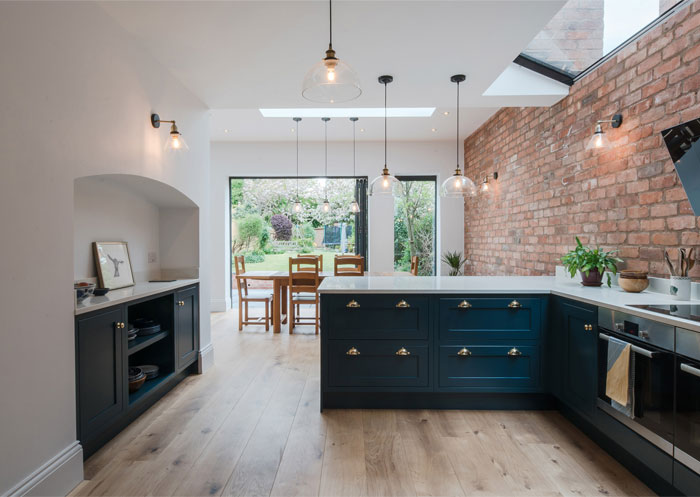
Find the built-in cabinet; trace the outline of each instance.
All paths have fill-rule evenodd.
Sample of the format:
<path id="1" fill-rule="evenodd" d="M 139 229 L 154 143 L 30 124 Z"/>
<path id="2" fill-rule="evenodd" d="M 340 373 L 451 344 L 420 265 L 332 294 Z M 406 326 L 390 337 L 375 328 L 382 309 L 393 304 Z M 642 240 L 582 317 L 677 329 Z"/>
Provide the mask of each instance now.
<path id="1" fill-rule="evenodd" d="M 85 458 L 89 456 L 188 374 L 195 371 L 199 345 L 198 284 L 158 294 L 78 315 L 75 320 L 77 415 L 77 430 Z M 145 382 L 142 387 L 134 392 L 129 392 L 128 367 L 151 364 L 159 366 L 159 376 Z M 128 324 L 139 318 L 155 319 L 161 326 L 161 332 L 128 340 Z"/>

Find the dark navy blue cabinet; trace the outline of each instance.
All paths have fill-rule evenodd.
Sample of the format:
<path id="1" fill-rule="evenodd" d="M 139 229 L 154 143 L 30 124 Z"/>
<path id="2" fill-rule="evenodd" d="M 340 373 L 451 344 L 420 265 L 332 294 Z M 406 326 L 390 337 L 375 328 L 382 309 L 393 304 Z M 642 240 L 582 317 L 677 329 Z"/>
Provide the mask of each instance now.
<path id="1" fill-rule="evenodd" d="M 366 339 L 427 339 L 430 325 L 429 308 L 430 301 L 429 297 L 412 295 L 372 295 L 363 294 L 355 296 L 338 295 L 331 298 L 325 297 L 327 308 L 325 315 L 326 329 L 331 339 Z"/>
<path id="2" fill-rule="evenodd" d="M 541 298 L 475 298 L 466 297 L 462 298 L 440 298 L 440 341 L 453 340 L 463 342 L 502 340 L 538 340 L 541 328 Z"/>
<path id="3" fill-rule="evenodd" d="M 501 392 L 534 391 L 538 389 L 540 372 L 539 346 L 536 344 L 515 346 L 505 345 L 440 346 L 439 367 L 439 386 L 443 389 L 457 389 L 465 391 L 478 391 Z"/>
<path id="4" fill-rule="evenodd" d="M 199 346 L 198 342 L 199 338 L 198 291 L 198 287 L 191 287 L 175 293 L 175 334 L 176 332 L 175 342 L 177 359 L 176 361 L 177 369 L 180 370 L 193 363 L 196 359 Z"/>
<path id="5" fill-rule="evenodd" d="M 561 383 L 558 387 L 559 396 L 560 400 L 588 419 L 592 419 L 596 412 L 597 384 L 597 307 L 578 302 L 565 299 L 558 299 L 557 303 L 558 319 L 553 324 L 550 333 L 557 336 L 557 348 L 552 351 L 559 368 L 553 372 L 556 378 L 560 378 Z"/>
<path id="6" fill-rule="evenodd" d="M 119 325 L 125 320 L 122 306 L 76 319 L 76 362 L 77 394 L 80 401 L 78 405 L 78 432 L 87 439 L 98 433 L 120 416 L 125 408 L 125 380 L 123 354 L 126 338 L 125 332 Z"/>
<path id="7" fill-rule="evenodd" d="M 195 370 L 199 346 L 198 284 L 75 316 L 77 430 L 79 439 L 83 447 L 83 455 L 87 458 L 186 376 Z M 144 364 L 159 365 L 160 374 L 155 378 L 149 379 L 138 391 L 130 393 L 128 383 L 128 368 Z M 140 318 L 155 319 L 161 326 L 161 332 L 128 342 L 127 337 L 128 323 Z"/>
<path id="8" fill-rule="evenodd" d="M 329 359 L 328 384 L 332 387 L 376 387 L 380 388 L 413 387 L 427 387 L 429 383 L 429 371 L 430 361 L 428 344 L 424 342 L 414 342 L 390 340 L 334 340 L 328 345 Z"/>

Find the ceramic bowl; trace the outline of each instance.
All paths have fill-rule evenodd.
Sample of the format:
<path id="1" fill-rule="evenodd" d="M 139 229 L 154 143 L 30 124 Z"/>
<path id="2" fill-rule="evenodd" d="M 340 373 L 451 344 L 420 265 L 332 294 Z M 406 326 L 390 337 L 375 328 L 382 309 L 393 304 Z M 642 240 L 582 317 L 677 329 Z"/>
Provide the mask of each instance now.
<path id="1" fill-rule="evenodd" d="M 107 288 L 94 288 L 93 293 L 94 296 L 102 296 L 106 295 L 109 291 L 111 289 Z"/>
<path id="2" fill-rule="evenodd" d="M 132 393 L 138 390 L 142 387 L 146 380 L 146 375 L 144 374 L 136 380 L 130 380 L 129 383 L 129 392 Z"/>
<path id="3" fill-rule="evenodd" d="M 618 282 L 619 286 L 625 291 L 631 293 L 638 293 L 643 291 L 649 286 L 649 282 L 646 272 L 626 271 L 621 271 L 619 275 Z"/>

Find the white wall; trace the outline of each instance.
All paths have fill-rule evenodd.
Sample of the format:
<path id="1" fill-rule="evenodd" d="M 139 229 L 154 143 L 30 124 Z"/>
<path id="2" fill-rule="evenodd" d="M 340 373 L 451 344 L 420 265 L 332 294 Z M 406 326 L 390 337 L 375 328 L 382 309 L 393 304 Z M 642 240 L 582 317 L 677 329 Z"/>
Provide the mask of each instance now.
<path id="1" fill-rule="evenodd" d="M 291 176 L 295 174 L 295 142 L 285 142 L 212 142 L 211 147 L 211 234 L 210 245 L 212 310 L 223 310 L 230 307 L 230 292 L 229 273 L 230 269 L 229 236 L 229 176 Z M 437 175 L 439 184 L 455 170 L 455 142 L 389 142 L 388 163 L 391 173 L 397 175 Z M 376 271 L 391 271 L 393 262 L 393 202 L 371 197 L 369 208 L 369 269 Z M 438 208 L 438 254 L 448 250 L 463 250 L 464 212 L 462 199 L 440 198 Z M 370 181 L 380 173 L 384 163 L 383 142 L 357 142 L 357 176 L 369 176 Z M 300 176 L 323 175 L 324 165 L 324 144 L 320 142 L 301 142 L 300 149 Z M 328 144 L 328 175 L 352 175 L 352 142 L 333 142 Z"/>
<path id="2" fill-rule="evenodd" d="M 209 114 L 206 107 L 116 25 L 97 3 L 87 2 L 0 2 L 0 65 L 2 69 L 0 101 L 0 228 L 3 232 L 0 265 L 0 314 L 2 318 L 0 357 L 0 494 L 13 490 L 28 490 L 20 485 L 57 455 L 66 454 L 76 441 L 73 300 L 73 182 L 76 177 L 113 173 L 127 173 L 153 178 L 176 187 L 200 206 L 200 254 L 208 254 L 209 164 Z M 184 158 L 165 158 L 162 152 L 168 129 L 152 130 L 148 116 L 155 110 L 165 119 L 176 119 L 191 148 Z M 42 493 L 63 493 L 80 480 L 82 467 L 73 456 L 60 477 L 43 484 Z M 210 312 L 207 256 L 200 257 L 202 317 Z M 209 320 L 201 319 L 201 346 L 210 345 Z"/>
<path id="3" fill-rule="evenodd" d="M 148 263 L 148 252 L 159 254 L 159 208 L 141 196 L 102 179 L 90 177 L 77 180 L 74 186 L 74 279 L 96 278 L 96 272 L 91 243 L 95 241 L 124 241 L 128 243 L 130 260 L 135 281 L 143 281 L 160 276 L 160 262 Z"/>

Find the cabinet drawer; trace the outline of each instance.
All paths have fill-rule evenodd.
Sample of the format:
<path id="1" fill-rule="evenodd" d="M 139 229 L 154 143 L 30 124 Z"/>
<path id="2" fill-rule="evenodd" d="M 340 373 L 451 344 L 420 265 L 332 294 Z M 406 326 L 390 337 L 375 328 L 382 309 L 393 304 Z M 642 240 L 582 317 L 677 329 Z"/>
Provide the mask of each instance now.
<path id="1" fill-rule="evenodd" d="M 440 340 L 454 340 L 466 343 L 473 343 L 488 342 L 492 340 L 518 340 L 537 339 L 540 333 L 541 321 L 541 299 L 537 298 L 445 298 L 440 300 Z"/>
<path id="2" fill-rule="evenodd" d="M 540 369 L 539 350 L 538 346 L 514 346 L 520 354 L 513 356 L 508 354 L 513 346 L 479 346 L 466 345 L 462 346 L 441 346 L 439 354 L 439 388 L 453 388 L 458 387 L 466 389 L 500 391 L 516 391 L 536 389 L 539 385 Z M 465 348 L 469 351 L 462 355 L 458 353 Z"/>
<path id="3" fill-rule="evenodd" d="M 427 339 L 429 330 L 429 313 L 430 303 L 428 297 L 408 295 L 404 296 L 372 295 L 363 294 L 354 296 L 350 295 L 336 295 L 322 296 L 322 299 L 328 299 L 326 322 L 323 331 L 331 338 L 366 339 Z"/>
<path id="4" fill-rule="evenodd" d="M 343 387 L 427 387 L 429 380 L 429 346 L 425 343 L 417 344 L 385 340 L 330 340 L 328 346 L 329 355 L 328 360 L 329 375 L 328 380 L 330 386 Z M 410 355 L 396 355 L 403 346 Z M 352 348 L 357 355 L 347 354 Z"/>

